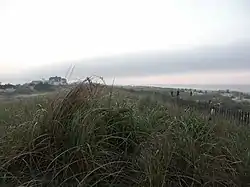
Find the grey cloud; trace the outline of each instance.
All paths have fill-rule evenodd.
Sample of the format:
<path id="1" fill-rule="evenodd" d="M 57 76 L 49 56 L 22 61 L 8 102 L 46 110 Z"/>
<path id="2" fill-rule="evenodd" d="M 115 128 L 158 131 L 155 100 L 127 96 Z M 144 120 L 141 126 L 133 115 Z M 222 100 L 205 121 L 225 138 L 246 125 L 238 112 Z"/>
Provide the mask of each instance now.
<path id="1" fill-rule="evenodd" d="M 221 47 L 213 47 L 193 50 L 171 53 L 166 53 L 162 52 L 145 54 L 129 55 L 113 58 L 108 58 L 93 60 L 94 63 L 99 65 L 92 65 L 89 61 L 87 66 L 83 63 L 77 63 L 75 73 L 77 75 L 93 73 L 106 77 L 114 76 L 118 77 L 123 76 L 138 76 L 151 75 L 168 74 L 188 72 L 206 71 L 223 70 L 250 70 L 250 43 L 246 43 L 244 44 L 240 44 Z"/>
<path id="2" fill-rule="evenodd" d="M 183 51 L 173 52 L 156 52 L 126 55 L 113 57 L 102 58 L 85 60 L 86 61 L 72 62 L 75 66 L 75 69 L 72 78 L 80 77 L 83 78 L 87 76 L 95 74 L 96 75 L 103 76 L 104 78 L 117 77 L 137 76 L 171 74 L 189 72 L 195 72 L 208 71 L 221 70 L 225 71 L 230 70 L 250 70 L 250 42 L 243 43 L 238 43 L 225 46 L 209 47 Z M 61 64 L 48 66 L 28 72 L 22 75 L 22 80 L 27 80 L 37 78 L 48 77 L 54 75 L 65 76 L 70 63 L 63 63 Z"/>

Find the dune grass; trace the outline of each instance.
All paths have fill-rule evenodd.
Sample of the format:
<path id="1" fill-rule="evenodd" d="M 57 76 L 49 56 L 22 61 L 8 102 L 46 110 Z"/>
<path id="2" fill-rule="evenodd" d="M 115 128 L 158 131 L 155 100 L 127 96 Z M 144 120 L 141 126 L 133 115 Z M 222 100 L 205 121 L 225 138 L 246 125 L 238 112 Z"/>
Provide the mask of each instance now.
<path id="1" fill-rule="evenodd" d="M 0 112 L 2 120 L 1 124 L 7 127 L 5 133 L 0 142 L 1 161 L 0 174 L 0 186 L 131 186 L 159 187 L 164 186 L 247 186 L 250 182 L 250 165 L 249 161 L 250 155 L 250 132 L 247 126 L 238 126 L 222 120 L 216 120 L 210 123 L 194 112 L 185 112 L 175 106 L 167 106 L 149 97 L 136 96 L 117 89 L 94 84 L 87 80 L 64 94 L 52 100 L 46 98 L 34 100 L 35 99 L 1 105 Z"/>

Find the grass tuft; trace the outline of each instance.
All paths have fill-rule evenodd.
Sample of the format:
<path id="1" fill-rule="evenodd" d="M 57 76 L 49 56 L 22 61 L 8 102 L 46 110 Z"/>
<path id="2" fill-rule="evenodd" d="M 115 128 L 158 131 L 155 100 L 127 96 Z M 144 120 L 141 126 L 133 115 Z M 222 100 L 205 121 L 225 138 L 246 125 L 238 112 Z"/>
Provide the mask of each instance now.
<path id="1" fill-rule="evenodd" d="M 0 123 L 7 127 L 0 141 L 1 161 L 0 173 L 1 177 L 0 182 L 2 186 L 130 186 L 148 186 L 152 187 L 171 186 L 244 186 L 250 185 L 250 162 L 249 127 L 240 127 L 223 120 L 217 119 L 209 122 L 196 112 L 192 111 L 185 112 L 180 108 L 157 101 L 151 96 L 143 96 L 131 94 L 113 87 L 104 86 L 101 84 L 93 83 L 90 77 L 65 93 L 58 95 L 52 100 L 48 98 L 33 99 L 22 101 L 15 101 L 18 108 L 14 109 L 14 103 L 5 103 L 0 111 L 3 121 Z"/>

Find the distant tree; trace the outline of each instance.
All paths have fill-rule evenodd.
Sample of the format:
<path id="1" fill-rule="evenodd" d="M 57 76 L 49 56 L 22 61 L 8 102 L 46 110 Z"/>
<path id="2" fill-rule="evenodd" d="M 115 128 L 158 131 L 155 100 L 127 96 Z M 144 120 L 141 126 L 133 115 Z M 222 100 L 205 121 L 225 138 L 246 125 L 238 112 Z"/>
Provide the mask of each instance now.
<path id="1" fill-rule="evenodd" d="M 40 83 L 34 86 L 34 88 L 35 90 L 40 91 L 52 91 L 53 90 L 53 86 L 47 83 Z"/>
<path id="2" fill-rule="evenodd" d="M 31 87 L 22 86 L 21 86 L 17 87 L 17 89 L 15 91 L 16 94 L 32 94 L 33 91 L 29 88 Z"/>
<path id="3" fill-rule="evenodd" d="M 17 86 L 7 83 L 9 84 L 0 85 L 0 88 L 3 89 L 15 89 L 16 87 Z"/>

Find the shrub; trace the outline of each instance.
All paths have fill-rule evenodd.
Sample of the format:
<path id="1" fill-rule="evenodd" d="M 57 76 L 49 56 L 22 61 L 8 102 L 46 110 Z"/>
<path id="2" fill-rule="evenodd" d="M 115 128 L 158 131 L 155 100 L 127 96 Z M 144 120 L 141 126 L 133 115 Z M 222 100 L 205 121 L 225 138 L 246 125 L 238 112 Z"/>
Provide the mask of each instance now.
<path id="1" fill-rule="evenodd" d="M 136 176 L 136 165 L 133 165 L 133 154 L 136 153 L 139 142 L 139 136 L 137 132 L 136 124 L 133 119 L 130 108 L 105 107 L 101 106 L 100 100 L 103 98 L 101 94 L 103 89 L 97 88 L 91 84 L 84 83 L 79 85 L 72 90 L 63 98 L 59 98 L 50 105 L 45 108 L 40 108 L 36 113 L 32 121 L 28 121 L 10 130 L 1 145 L 2 153 L 2 177 L 5 183 L 15 185 L 46 185 L 51 186 L 102 185 L 100 186 L 111 184 L 115 186 L 131 185 L 136 182 L 133 176 Z"/>
<path id="2" fill-rule="evenodd" d="M 47 83 L 40 83 L 34 86 L 34 88 L 35 90 L 40 91 L 53 91 L 53 86 Z"/>

